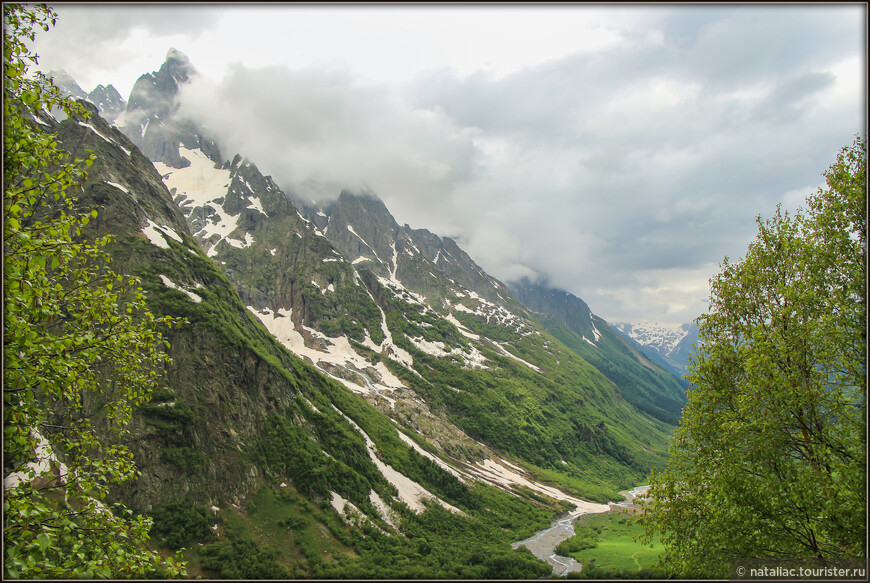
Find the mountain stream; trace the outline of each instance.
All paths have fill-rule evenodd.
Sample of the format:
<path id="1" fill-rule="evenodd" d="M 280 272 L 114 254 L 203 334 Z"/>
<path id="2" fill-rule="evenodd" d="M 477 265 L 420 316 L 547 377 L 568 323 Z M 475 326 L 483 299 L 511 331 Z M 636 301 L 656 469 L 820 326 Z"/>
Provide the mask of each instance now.
<path id="1" fill-rule="evenodd" d="M 524 540 L 512 543 L 512 548 L 516 549 L 520 546 L 525 546 L 537 557 L 549 563 L 553 568 L 553 575 L 563 577 L 572 571 L 579 572 L 583 566 L 572 558 L 557 555 L 554 550 L 560 543 L 574 535 L 574 523 L 581 515 L 607 512 L 614 507 L 623 507 L 631 505 L 635 497 L 645 493 L 649 486 L 639 486 L 628 492 L 625 496 L 626 500 L 618 503 L 613 503 L 609 506 L 602 509 L 589 509 L 577 510 L 566 517 L 555 520 L 549 528 L 539 531 L 532 536 Z"/>

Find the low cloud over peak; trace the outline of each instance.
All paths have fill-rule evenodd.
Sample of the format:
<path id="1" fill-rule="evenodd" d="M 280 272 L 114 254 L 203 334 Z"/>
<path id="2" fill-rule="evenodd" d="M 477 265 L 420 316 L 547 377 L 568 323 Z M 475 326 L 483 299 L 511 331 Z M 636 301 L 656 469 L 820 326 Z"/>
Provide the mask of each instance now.
<path id="1" fill-rule="evenodd" d="M 170 45 L 181 48 L 204 74 L 182 89 L 180 112 L 209 127 L 226 156 L 241 152 L 288 190 L 320 200 L 368 185 L 400 222 L 455 238 L 482 267 L 501 280 L 540 277 L 583 298 L 594 312 L 610 320 L 690 321 L 705 310 L 707 283 L 724 256 L 741 257 L 755 232 L 755 216 L 771 214 L 778 202 L 792 208 L 811 192 L 839 150 L 866 128 L 866 6 L 735 6 L 505 7 L 484 10 L 446 7 L 347 12 L 343 9 L 208 7 L 194 23 L 190 13 L 163 4 L 158 12 L 101 12 L 93 28 L 71 28 L 53 45 L 107 64 L 112 59 L 84 47 L 146 46 L 149 54 L 162 56 Z M 48 68 L 65 68 L 79 80 L 76 69 L 61 61 L 65 53 L 49 50 Z"/>
<path id="2" fill-rule="evenodd" d="M 410 108 L 385 89 L 358 85 L 346 73 L 311 70 L 293 70 L 277 66 L 254 68 L 235 63 L 221 80 L 200 78 L 182 89 L 179 113 L 205 125 L 217 138 L 224 152 L 243 152 L 282 184 L 312 198 L 337 197 L 341 188 L 355 189 L 366 183 L 377 192 L 392 193 L 414 191 L 416 196 L 435 197 L 472 178 L 478 153 L 471 137 L 437 109 Z M 331 193 L 323 185 L 336 185 Z"/>

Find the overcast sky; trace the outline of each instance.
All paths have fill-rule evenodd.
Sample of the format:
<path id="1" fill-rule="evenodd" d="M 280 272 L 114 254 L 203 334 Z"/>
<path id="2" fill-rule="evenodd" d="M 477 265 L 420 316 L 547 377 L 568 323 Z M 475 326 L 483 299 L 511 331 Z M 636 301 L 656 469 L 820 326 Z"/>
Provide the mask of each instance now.
<path id="1" fill-rule="evenodd" d="M 756 234 L 755 216 L 771 216 L 778 202 L 793 210 L 823 183 L 822 173 L 834 160 L 838 150 L 866 132 L 866 7 L 862 5 L 624 5 L 500 6 L 84 5 L 57 4 L 57 28 L 39 37 L 36 48 L 43 69 L 66 69 L 86 91 L 111 82 L 126 99 L 137 77 L 160 67 L 170 46 L 186 53 L 202 76 L 183 93 L 182 110 L 208 125 L 219 138 L 224 155 L 244 154 L 286 189 L 314 197 L 336 197 L 341 187 L 373 189 L 400 222 L 452 237 L 488 272 L 505 281 L 526 275 L 574 293 L 607 321 L 689 322 L 706 310 L 709 282 L 724 257 L 739 258 Z"/>

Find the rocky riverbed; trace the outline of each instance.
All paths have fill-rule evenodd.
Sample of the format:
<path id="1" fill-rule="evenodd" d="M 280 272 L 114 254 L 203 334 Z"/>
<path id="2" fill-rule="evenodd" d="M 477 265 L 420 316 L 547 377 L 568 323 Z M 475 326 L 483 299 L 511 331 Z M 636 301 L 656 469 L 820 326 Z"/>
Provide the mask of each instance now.
<path id="1" fill-rule="evenodd" d="M 555 554 L 555 548 L 563 541 L 574 535 L 574 523 L 581 515 L 608 512 L 613 507 L 624 507 L 632 505 L 636 497 L 644 495 L 649 486 L 639 486 L 630 491 L 623 493 L 625 500 L 621 502 L 608 505 L 585 502 L 578 504 L 576 509 L 567 516 L 555 520 L 549 528 L 539 531 L 527 539 L 513 543 L 511 547 L 515 549 L 521 546 L 525 546 L 537 557 L 549 563 L 553 568 L 553 574 L 560 577 L 566 576 L 569 572 L 581 570 L 582 566 L 572 558 Z"/>

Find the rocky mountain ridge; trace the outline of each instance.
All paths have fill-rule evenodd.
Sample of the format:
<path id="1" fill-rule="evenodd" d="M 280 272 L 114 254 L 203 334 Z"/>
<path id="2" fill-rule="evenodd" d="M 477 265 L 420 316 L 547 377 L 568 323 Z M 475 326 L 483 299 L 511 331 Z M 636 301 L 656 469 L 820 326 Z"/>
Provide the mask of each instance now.
<path id="1" fill-rule="evenodd" d="M 156 161 L 156 166 L 209 257 L 214 257 L 234 284 L 251 312 L 288 348 L 388 414 L 398 412 L 416 426 L 425 421 L 431 437 L 452 451 L 484 451 L 453 428 L 444 411 L 434 411 L 396 370 L 422 378 L 420 359 L 446 358 L 467 371 L 490 369 L 485 351 L 492 350 L 541 374 L 544 370 L 511 351 L 511 340 L 541 333 L 506 287 L 485 274 L 450 240 L 443 240 L 428 232 L 398 227 L 381 202 L 369 194 L 358 196 L 344 191 L 328 212 L 318 211 L 323 230 L 301 215 L 270 179 L 262 176 L 253 164 L 236 157 L 232 163 L 217 167 L 201 151 L 179 149 L 191 165 L 177 170 Z M 449 273 L 504 303 L 511 302 L 513 311 L 459 284 Z M 495 326 L 498 339 L 487 337 Z"/>
<path id="2" fill-rule="evenodd" d="M 134 84 L 127 102 L 121 129 L 151 160 L 176 168 L 186 167 L 190 162 L 180 155 L 179 147 L 202 150 L 213 162 L 220 163 L 224 161 L 213 139 L 207 136 L 193 123 L 175 116 L 179 87 L 198 74 L 186 55 L 171 47 L 167 53 L 165 61 L 157 72 L 143 74 Z"/>
<path id="3" fill-rule="evenodd" d="M 56 85 L 74 98 L 87 100 L 95 105 L 101 117 L 111 124 L 115 123 L 119 119 L 126 109 L 126 102 L 112 84 L 105 86 L 101 84 L 94 88 L 90 93 L 86 93 L 66 71 L 50 71 L 46 74 L 52 78 Z M 62 119 L 66 116 L 60 109 L 51 113 L 58 119 Z"/>
<path id="4" fill-rule="evenodd" d="M 262 176 L 254 164 L 236 155 L 232 162 L 217 163 L 202 148 L 189 148 L 167 133 L 159 150 L 174 164 L 155 160 L 155 164 L 207 255 L 219 263 L 250 310 L 286 347 L 391 416 L 398 410 L 413 424 L 425 419 L 432 438 L 455 450 L 476 450 L 466 438 L 453 443 L 446 436 L 468 434 L 477 442 L 505 438 L 490 422 L 481 427 L 478 409 L 497 394 L 469 403 L 457 398 L 457 374 L 479 376 L 506 365 L 488 354 L 511 360 L 538 374 L 547 375 L 545 369 L 517 352 L 520 341 L 533 342 L 532 350 L 553 352 L 552 340 L 548 340 L 530 312 L 517 301 L 506 286 L 486 274 L 451 239 L 442 239 L 427 231 L 398 225 L 381 201 L 371 192 L 356 194 L 344 190 L 336 201 L 324 206 L 305 205 L 298 211 L 293 193 L 284 194 L 269 177 Z M 186 76 L 194 73 L 188 59 L 171 50 L 159 72 L 142 77 L 153 92 L 163 86 L 164 95 L 152 94 L 153 110 L 141 110 L 145 117 L 158 119 L 174 109 L 173 100 Z M 432 404 L 431 366 L 420 366 L 433 358 L 451 363 L 445 372 L 450 380 Z M 586 371 L 568 385 L 587 377 L 607 393 L 617 387 L 581 358 L 575 364 Z M 535 463 L 553 464 L 553 455 L 523 447 Z M 628 388 L 613 394 L 633 401 L 634 394 Z M 499 418 L 505 429 L 516 423 L 506 416 Z M 457 412 L 467 414 L 456 433 Z M 517 389 L 526 394 L 525 384 Z M 589 440 L 594 432 L 586 428 Z M 576 360 L 567 354 L 564 361 Z"/>

